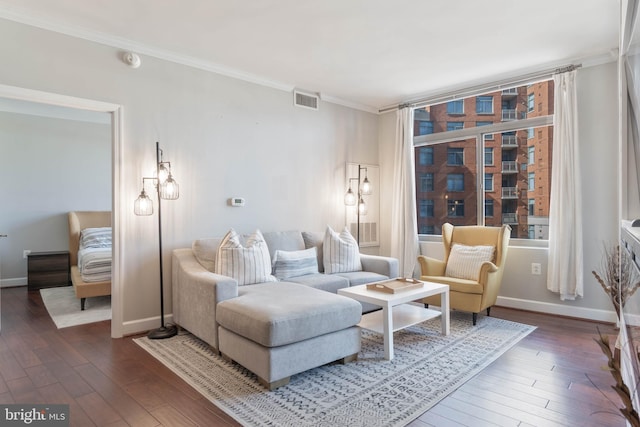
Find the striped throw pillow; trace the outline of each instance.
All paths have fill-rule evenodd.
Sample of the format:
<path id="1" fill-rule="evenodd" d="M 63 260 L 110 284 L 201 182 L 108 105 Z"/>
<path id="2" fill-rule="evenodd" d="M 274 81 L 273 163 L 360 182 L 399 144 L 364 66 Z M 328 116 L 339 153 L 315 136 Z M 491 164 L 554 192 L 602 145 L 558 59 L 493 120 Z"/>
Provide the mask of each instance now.
<path id="1" fill-rule="evenodd" d="M 469 246 L 461 244 L 453 244 L 448 258 L 445 275 L 449 277 L 453 277 L 462 279 L 475 280 L 479 280 L 480 269 L 483 263 L 489 261 L 493 261 L 495 249 L 495 246 Z"/>
<path id="2" fill-rule="evenodd" d="M 274 265 L 274 276 L 280 280 L 282 280 L 293 277 L 297 277 L 311 274 L 318 273 L 318 266 L 316 248 L 314 247 L 309 249 L 296 251 L 290 251 L 276 250 L 273 261 Z"/>
<path id="3" fill-rule="evenodd" d="M 269 251 L 261 232 L 258 230 L 247 238 L 245 247 L 240 242 L 240 235 L 232 228 L 223 239 L 218 248 L 216 256 L 216 273 L 234 278 L 238 281 L 238 285 L 246 285 L 267 282 L 272 282 L 278 280 L 271 273 L 271 263 Z"/>
<path id="4" fill-rule="evenodd" d="M 323 254 L 324 270 L 326 274 L 341 273 L 357 271 L 362 271 L 358 243 L 349 232 L 346 226 L 340 235 L 328 226 L 326 230 L 323 245 Z"/>

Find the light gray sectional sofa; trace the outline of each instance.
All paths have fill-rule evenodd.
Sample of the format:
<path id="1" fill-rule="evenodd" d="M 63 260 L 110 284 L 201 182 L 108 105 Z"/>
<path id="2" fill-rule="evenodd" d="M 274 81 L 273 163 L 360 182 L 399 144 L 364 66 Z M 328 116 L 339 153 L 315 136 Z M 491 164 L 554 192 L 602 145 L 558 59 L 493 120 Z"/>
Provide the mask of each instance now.
<path id="1" fill-rule="evenodd" d="M 323 269 L 322 248 L 325 232 L 286 231 L 263 233 L 272 260 L 278 251 L 299 251 L 316 247 L 319 272 L 296 277 L 288 277 L 283 281 L 261 283 L 239 286 L 236 279 L 215 273 L 216 253 L 222 238 L 202 239 L 193 242 L 192 247 L 173 250 L 172 266 L 173 318 L 175 323 L 207 342 L 226 358 L 237 362 L 257 375 L 259 381 L 270 390 L 287 383 L 291 375 L 338 360 L 347 361 L 355 359 L 360 349 L 360 331 L 357 326 L 363 313 L 375 308 L 336 294 L 337 289 L 384 280 L 398 276 L 398 261 L 392 258 L 359 254 L 363 270 L 343 273 L 325 274 Z"/>

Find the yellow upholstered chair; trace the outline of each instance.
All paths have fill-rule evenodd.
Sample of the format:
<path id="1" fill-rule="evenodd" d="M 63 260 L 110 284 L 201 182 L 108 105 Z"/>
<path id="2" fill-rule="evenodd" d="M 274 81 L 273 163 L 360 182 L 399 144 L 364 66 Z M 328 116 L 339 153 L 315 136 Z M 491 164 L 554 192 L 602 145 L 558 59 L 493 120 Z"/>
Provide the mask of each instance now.
<path id="1" fill-rule="evenodd" d="M 421 267 L 421 280 L 446 284 L 450 285 L 450 308 L 473 313 L 473 325 L 476 324 L 478 313 L 486 309 L 489 316 L 491 307 L 495 304 L 501 284 L 510 237 L 511 228 L 507 225 L 500 227 L 468 226 L 457 226 L 447 223 L 442 226 L 442 237 L 444 248 L 444 260 L 439 260 L 420 255 L 418 261 Z M 425 304 L 440 305 L 440 295 L 420 300 Z"/>

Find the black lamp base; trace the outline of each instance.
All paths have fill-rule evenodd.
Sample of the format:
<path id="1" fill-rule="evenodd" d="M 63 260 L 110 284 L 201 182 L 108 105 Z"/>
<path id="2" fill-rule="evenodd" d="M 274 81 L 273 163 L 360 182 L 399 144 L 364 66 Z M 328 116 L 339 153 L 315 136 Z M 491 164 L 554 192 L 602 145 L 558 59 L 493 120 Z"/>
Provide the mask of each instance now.
<path id="1" fill-rule="evenodd" d="M 177 335 L 177 328 L 174 324 L 169 326 L 161 327 L 150 331 L 147 336 L 150 339 L 163 339 L 172 337 Z"/>

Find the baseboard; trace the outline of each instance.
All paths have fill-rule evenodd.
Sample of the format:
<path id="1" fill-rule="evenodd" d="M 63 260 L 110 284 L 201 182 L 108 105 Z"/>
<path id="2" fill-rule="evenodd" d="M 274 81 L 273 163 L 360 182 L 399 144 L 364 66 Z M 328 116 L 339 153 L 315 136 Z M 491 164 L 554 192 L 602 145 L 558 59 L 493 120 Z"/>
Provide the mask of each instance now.
<path id="1" fill-rule="evenodd" d="M 123 323 L 123 336 L 134 335 L 147 332 L 153 329 L 159 328 L 161 323 L 159 315 L 154 317 L 129 321 Z M 167 314 L 169 315 L 165 315 L 165 324 L 170 324 L 173 322 L 173 318 L 172 314 Z"/>
<path id="2" fill-rule="evenodd" d="M 1 279 L 0 280 L 0 288 L 16 287 L 21 286 L 26 286 L 28 283 L 27 277 L 22 277 L 24 278 Z"/>
<path id="3" fill-rule="evenodd" d="M 559 304 L 505 297 L 497 297 L 496 306 L 499 306 L 551 314 L 578 318 L 597 321 L 613 323 L 617 323 L 617 317 L 614 310 L 604 310 L 571 306 Z M 640 326 L 640 315 L 629 314 L 625 316 L 627 324 L 633 326 Z"/>

